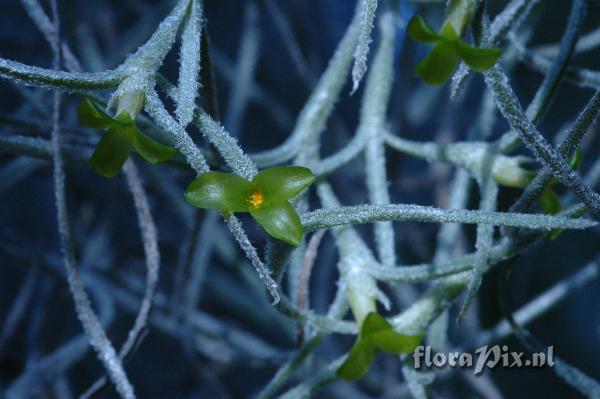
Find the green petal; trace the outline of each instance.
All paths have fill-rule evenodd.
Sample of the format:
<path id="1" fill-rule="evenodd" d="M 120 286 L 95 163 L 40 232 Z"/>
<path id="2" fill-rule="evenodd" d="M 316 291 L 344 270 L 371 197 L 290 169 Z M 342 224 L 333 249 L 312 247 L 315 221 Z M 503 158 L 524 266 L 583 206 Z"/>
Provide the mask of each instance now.
<path id="1" fill-rule="evenodd" d="M 429 24 L 419 15 L 415 15 L 409 22 L 407 29 L 408 35 L 414 40 L 421 43 L 430 44 L 436 43 L 440 40 L 439 36 Z"/>
<path id="2" fill-rule="evenodd" d="M 337 376 L 349 380 L 357 380 L 366 374 L 373 360 L 375 347 L 369 339 L 358 338 L 356 342 L 353 346 L 350 353 L 343 364 L 340 367 L 337 372 Z"/>
<path id="3" fill-rule="evenodd" d="M 267 201 L 283 202 L 295 196 L 314 182 L 315 177 L 309 168 L 294 166 L 278 166 L 266 169 L 258 173 L 254 178 L 252 183 L 260 187 L 264 194 Z"/>
<path id="4" fill-rule="evenodd" d="M 108 128 L 114 121 L 112 117 L 107 114 L 90 99 L 86 97 L 81 102 L 78 108 L 78 117 L 80 124 L 90 127 L 95 128 Z"/>
<path id="5" fill-rule="evenodd" d="M 96 147 L 90 162 L 92 170 L 106 177 L 112 177 L 118 174 L 121 168 L 131 154 L 132 143 L 133 139 L 128 131 L 120 126 L 115 124 L 105 133 Z"/>
<path id="6" fill-rule="evenodd" d="M 488 70 L 496 63 L 502 52 L 501 48 L 480 48 L 466 44 L 461 39 L 456 42 L 457 46 L 457 52 L 466 64 L 473 70 L 479 72 L 483 72 Z"/>
<path id="7" fill-rule="evenodd" d="M 134 118 L 126 111 L 123 111 L 114 117 L 114 120 L 127 125 L 134 124 L 135 122 Z"/>
<path id="8" fill-rule="evenodd" d="M 175 150 L 167 146 L 161 144 L 149 138 L 133 125 L 132 124 L 133 134 L 133 145 L 137 152 L 147 161 L 153 164 L 163 162 L 171 158 L 177 154 Z"/>
<path id="9" fill-rule="evenodd" d="M 362 325 L 361 330 L 361 336 L 366 337 L 370 336 L 375 333 L 380 331 L 389 330 L 393 328 L 391 324 L 376 312 L 370 312 L 365 318 Z"/>
<path id="10" fill-rule="evenodd" d="M 459 40 L 459 36 L 457 32 L 454 28 L 451 23 L 447 23 L 442 26 L 439 36 L 442 39 L 449 42 L 455 42 L 458 38 Z"/>
<path id="11" fill-rule="evenodd" d="M 391 324 L 376 312 L 370 312 L 365 319 L 361 328 L 361 337 L 372 341 L 374 345 L 385 352 L 397 354 L 411 352 L 418 346 L 422 339 L 422 335 L 411 336 L 400 334 L 396 332 Z"/>
<path id="12" fill-rule="evenodd" d="M 266 231 L 270 235 L 291 245 L 296 246 L 300 243 L 303 233 L 301 222 L 299 216 L 289 203 L 285 203 L 268 206 L 264 206 L 257 209 L 250 208 L 250 213 L 255 219 Z"/>
<path id="13" fill-rule="evenodd" d="M 540 204 L 545 213 L 552 215 L 556 214 L 560 212 L 562 207 L 561 204 L 560 199 L 554 190 L 550 188 L 546 188 L 543 192 L 539 199 Z"/>
<path id="14" fill-rule="evenodd" d="M 378 348 L 388 353 L 399 354 L 412 352 L 420 343 L 422 339 L 421 335 L 410 336 L 397 333 L 392 329 L 376 332 L 369 337 Z"/>
<path id="15" fill-rule="evenodd" d="M 435 45 L 435 46 L 428 56 L 426 57 L 415 67 L 414 74 L 422 78 L 427 83 L 431 85 L 436 86 L 443 84 L 448 80 L 458 65 L 459 57 L 456 51 L 454 44 L 450 42 L 442 41 Z"/>
<path id="16" fill-rule="evenodd" d="M 238 176 L 229 173 L 217 172 L 208 172 L 201 175 L 191 182 L 184 194 L 185 198 L 189 203 L 198 208 L 215 209 L 224 212 L 248 212 L 247 196 L 251 186 L 250 182 Z"/>

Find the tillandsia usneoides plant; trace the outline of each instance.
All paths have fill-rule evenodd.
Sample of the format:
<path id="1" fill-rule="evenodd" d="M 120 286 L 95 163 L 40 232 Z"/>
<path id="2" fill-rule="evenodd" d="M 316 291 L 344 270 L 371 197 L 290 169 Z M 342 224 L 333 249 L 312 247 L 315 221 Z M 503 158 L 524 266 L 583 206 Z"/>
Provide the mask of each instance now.
<path id="1" fill-rule="evenodd" d="M 0 52 L 0 260 L 0 398 L 227 398 L 576 397 L 600 398 L 597 301 L 600 146 L 596 137 L 600 100 L 600 4 L 593 0 L 386 0 L 242 1 L 238 0 L 104 1 L 21 0 L 1 3 Z"/>

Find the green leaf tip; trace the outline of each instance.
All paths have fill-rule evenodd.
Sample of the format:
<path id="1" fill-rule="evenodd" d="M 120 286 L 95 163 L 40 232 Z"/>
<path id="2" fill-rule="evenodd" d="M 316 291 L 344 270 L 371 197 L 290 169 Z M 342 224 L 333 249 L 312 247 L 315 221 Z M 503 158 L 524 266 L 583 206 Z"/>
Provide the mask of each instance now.
<path id="1" fill-rule="evenodd" d="M 94 103 L 92 99 L 85 97 L 81 102 L 77 110 L 79 123 L 85 126 L 95 128 L 108 128 L 113 122 L 113 118 L 107 114 L 99 107 Z"/>
<path id="2" fill-rule="evenodd" d="M 251 181 L 230 173 L 218 172 L 208 172 L 201 175 L 191 182 L 184 194 L 186 200 L 195 207 L 218 210 L 225 213 L 242 212 L 249 212 L 253 217 L 269 235 L 296 247 L 301 241 L 303 233 L 302 225 L 298 214 L 288 201 L 310 186 L 315 180 L 313 173 L 307 168 L 296 166 L 277 166 L 260 171 Z"/>
<path id="3" fill-rule="evenodd" d="M 355 380 L 359 379 L 367 373 L 373 360 L 376 350 L 380 350 L 388 353 L 395 354 L 410 353 L 419 345 L 422 339 L 422 335 L 414 335 L 410 336 L 397 333 L 391 324 L 376 312 L 370 312 L 363 322 L 360 333 L 347 358 L 337 371 L 336 375 L 341 378 L 348 380 Z"/>
<path id="4" fill-rule="evenodd" d="M 99 129 L 107 129 L 95 149 L 90 162 L 91 169 L 102 176 L 113 177 L 117 175 L 130 155 L 133 148 L 148 162 L 155 164 L 166 161 L 176 155 L 176 151 L 147 137 L 136 127 L 134 118 L 126 111 L 121 111 L 117 116 L 112 117 L 103 111 L 91 98 L 85 97 L 81 102 L 77 111 L 80 124 L 89 127 Z"/>
<path id="5" fill-rule="evenodd" d="M 367 373 L 373 360 L 374 356 L 375 346 L 371 340 L 357 339 L 344 363 L 340 367 L 335 374 L 339 377 L 350 381 L 359 379 Z"/>
<path id="6" fill-rule="evenodd" d="M 305 167 L 295 166 L 275 166 L 261 171 L 256 175 L 252 181 L 256 185 L 262 187 L 266 195 L 272 198 L 276 198 L 280 200 L 294 197 L 314 183 L 315 177 L 311 170 Z"/>
<path id="7" fill-rule="evenodd" d="M 414 15 L 411 19 L 408 24 L 407 28 L 407 32 L 410 37 L 417 42 L 427 44 L 431 44 L 435 43 L 441 39 L 440 37 L 428 23 L 419 15 Z"/>
<path id="8" fill-rule="evenodd" d="M 251 189 L 251 184 L 246 180 L 236 175 L 222 172 L 212 171 L 201 175 L 191 182 L 185 191 L 184 195 L 186 200 L 192 205 L 199 208 L 210 209 L 215 209 L 224 212 L 249 212 L 249 205 L 246 199 Z"/>
<path id="9" fill-rule="evenodd" d="M 471 69 L 477 72 L 484 72 L 490 69 L 497 61 L 501 55 L 502 52 L 500 48 L 481 48 L 469 45 L 465 43 L 461 40 L 457 40 L 456 45 L 456 49 L 458 54 L 469 67 Z"/>
<path id="10" fill-rule="evenodd" d="M 408 35 L 417 42 L 434 46 L 431 52 L 417 64 L 413 73 L 430 85 L 437 86 L 444 84 L 452 75 L 461 60 L 476 72 L 484 72 L 490 69 L 497 61 L 501 55 L 502 50 L 498 48 L 481 48 L 469 45 L 462 41 L 450 23 L 446 24 L 439 34 L 419 15 L 415 15 L 410 21 L 407 28 Z"/>
<path id="11" fill-rule="evenodd" d="M 154 164 L 164 162 L 174 157 L 177 153 L 174 149 L 159 143 L 149 138 L 133 125 L 132 125 L 134 133 L 133 136 L 133 145 L 139 155 L 143 157 L 148 162 Z"/>
<path id="12" fill-rule="evenodd" d="M 123 165 L 127 160 L 131 153 L 131 149 L 133 145 L 133 138 L 129 131 L 120 128 L 114 125 L 109 128 L 107 133 L 105 133 L 96 147 L 91 159 L 90 164 L 92 170 L 101 175 L 107 177 L 114 177 L 119 173 Z"/>
<path id="13" fill-rule="evenodd" d="M 449 79 L 459 63 L 460 59 L 456 52 L 452 43 L 444 41 L 437 43 L 431 52 L 421 61 L 417 65 L 414 70 L 414 75 L 420 78 L 428 84 L 432 86 L 439 86 L 445 83 Z"/>

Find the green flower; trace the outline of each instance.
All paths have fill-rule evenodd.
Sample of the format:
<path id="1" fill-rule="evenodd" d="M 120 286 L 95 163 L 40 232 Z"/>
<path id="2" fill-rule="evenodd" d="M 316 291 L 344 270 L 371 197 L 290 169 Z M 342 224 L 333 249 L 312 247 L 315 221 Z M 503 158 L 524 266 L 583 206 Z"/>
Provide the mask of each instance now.
<path id="1" fill-rule="evenodd" d="M 377 349 L 393 354 L 411 353 L 419 345 L 422 339 L 422 335 L 409 336 L 400 334 L 395 331 L 390 323 L 381 316 L 375 312 L 370 312 L 363 322 L 360 333 L 348 356 L 337 372 L 337 376 L 349 380 L 355 380 L 360 378 L 366 374 L 372 362 Z"/>
<path id="2" fill-rule="evenodd" d="M 554 215 L 559 213 L 562 209 L 560 198 L 553 188 L 555 186 L 559 183 L 554 175 L 538 200 L 541 207 L 545 214 Z M 577 149 L 570 159 L 569 164 L 570 167 L 574 172 L 580 168 L 582 160 L 582 152 L 578 147 Z M 548 238 L 552 240 L 557 238 L 563 231 L 563 229 L 554 229 L 549 233 Z"/>
<path id="3" fill-rule="evenodd" d="M 118 174 L 134 148 L 146 161 L 154 164 L 168 160 L 176 154 L 175 150 L 154 141 L 146 136 L 136 127 L 134 119 L 127 110 L 121 110 L 115 118 L 108 115 L 89 98 L 85 98 L 78 107 L 78 115 L 79 121 L 83 126 L 107 130 L 96 147 L 90 162 L 92 170 L 106 177 L 113 177 Z"/>
<path id="4" fill-rule="evenodd" d="M 196 178 L 187 188 L 184 195 L 187 201 L 195 207 L 218 210 L 224 213 L 243 212 L 249 212 L 252 216 L 270 235 L 291 245 L 295 246 L 299 244 L 303 234 L 300 218 L 288 200 L 297 195 L 312 184 L 315 178 L 310 169 L 296 166 L 279 166 L 266 169 L 259 173 L 250 181 L 233 174 L 221 172 L 207 172 Z"/>
<path id="5" fill-rule="evenodd" d="M 462 59 L 472 70 L 479 72 L 488 71 L 496 62 L 502 53 L 500 48 L 481 48 L 469 45 L 462 41 L 451 23 L 445 24 L 439 34 L 420 16 L 416 15 L 410 21 L 407 28 L 409 36 L 415 41 L 434 46 L 431 52 L 415 67 L 414 73 L 430 85 L 436 86 L 446 83 Z"/>

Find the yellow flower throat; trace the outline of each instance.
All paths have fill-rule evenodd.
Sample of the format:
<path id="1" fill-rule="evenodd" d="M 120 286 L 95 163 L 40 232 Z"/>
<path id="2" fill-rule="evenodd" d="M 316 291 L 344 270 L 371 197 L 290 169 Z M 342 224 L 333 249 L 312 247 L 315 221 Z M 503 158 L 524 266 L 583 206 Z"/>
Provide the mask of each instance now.
<path id="1" fill-rule="evenodd" d="M 263 203 L 264 201 L 264 196 L 263 192 L 259 189 L 257 188 L 250 192 L 247 199 L 251 207 L 255 209 L 259 208 Z"/>

